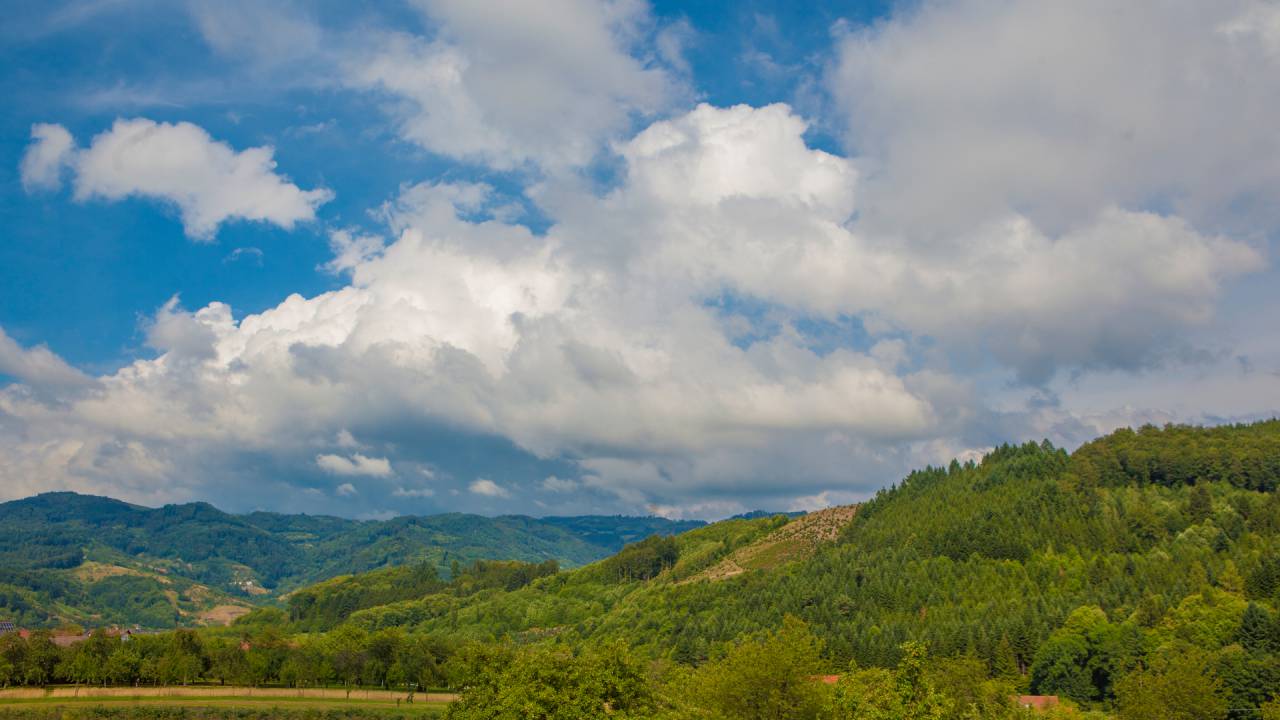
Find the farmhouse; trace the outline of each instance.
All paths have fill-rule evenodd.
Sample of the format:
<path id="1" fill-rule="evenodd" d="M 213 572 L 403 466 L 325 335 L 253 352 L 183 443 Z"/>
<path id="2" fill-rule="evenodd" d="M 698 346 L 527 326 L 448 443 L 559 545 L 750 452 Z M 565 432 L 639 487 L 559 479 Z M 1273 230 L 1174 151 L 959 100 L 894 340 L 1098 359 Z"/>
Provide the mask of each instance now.
<path id="1" fill-rule="evenodd" d="M 1019 695 L 1016 700 L 1019 707 L 1026 709 L 1045 710 L 1059 705 L 1059 698 L 1055 695 Z"/>

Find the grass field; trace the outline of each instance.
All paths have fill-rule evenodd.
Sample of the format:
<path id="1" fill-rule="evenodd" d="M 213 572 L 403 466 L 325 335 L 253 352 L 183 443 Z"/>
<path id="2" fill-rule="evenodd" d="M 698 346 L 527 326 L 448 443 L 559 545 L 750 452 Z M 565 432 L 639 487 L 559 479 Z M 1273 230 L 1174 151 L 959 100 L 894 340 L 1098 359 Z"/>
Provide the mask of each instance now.
<path id="1" fill-rule="evenodd" d="M 267 718 L 287 720 L 413 720 L 438 717 L 454 696 L 445 694 L 416 694 L 413 703 L 406 702 L 406 694 L 383 691 L 353 691 L 349 700 L 343 690 L 293 690 L 278 688 L 183 687 L 179 688 L 85 688 L 13 689 L 0 691 L 0 720 L 263 720 Z"/>

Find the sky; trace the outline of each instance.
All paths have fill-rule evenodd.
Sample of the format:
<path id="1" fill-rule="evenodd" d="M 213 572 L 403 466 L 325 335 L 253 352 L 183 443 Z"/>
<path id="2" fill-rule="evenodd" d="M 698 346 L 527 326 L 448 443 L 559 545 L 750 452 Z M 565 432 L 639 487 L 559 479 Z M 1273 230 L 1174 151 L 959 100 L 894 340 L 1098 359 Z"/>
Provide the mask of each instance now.
<path id="1" fill-rule="evenodd" d="M 1280 3 L 1268 0 L 1192 3 L 1157 0 L 937 0 L 834 2 L 579 0 L 413 0 L 377 2 L 78 0 L 0 5 L 0 381 L 0 501 L 58 489 L 106 495 L 147 505 L 204 500 L 231 511 L 263 509 L 372 519 L 450 511 L 544 515 L 614 513 L 714 519 L 750 510 L 807 510 L 865 499 L 915 467 L 977 457 L 999 443 L 1047 439 L 1067 449 L 1124 425 L 1243 422 L 1280 415 L 1280 132 Z"/>

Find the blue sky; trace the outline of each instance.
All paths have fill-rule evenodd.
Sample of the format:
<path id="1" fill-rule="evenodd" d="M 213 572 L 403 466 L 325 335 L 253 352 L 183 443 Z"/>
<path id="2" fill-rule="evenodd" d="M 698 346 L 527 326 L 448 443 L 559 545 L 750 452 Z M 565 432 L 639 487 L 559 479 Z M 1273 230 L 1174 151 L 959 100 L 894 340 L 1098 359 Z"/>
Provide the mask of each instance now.
<path id="1" fill-rule="evenodd" d="M 804 509 L 861 499 L 916 466 L 979 453 L 997 443 L 1046 437 L 1069 446 L 1124 424 L 1245 420 L 1275 415 L 1280 404 L 1280 338 L 1272 257 L 1279 218 L 1280 144 L 1266 119 L 1280 109 L 1280 8 L 1258 0 L 1173 9 L 1150 3 L 911 2 L 795 3 L 496 2 L 272 3 L 97 1 L 10 5 L 0 39 L 0 214 L 0 496 L 69 488 L 151 503 L 206 499 L 232 510 L 267 508 L 371 517 L 450 510 L 544 514 L 619 512 L 714 518 L 753 508 Z"/>
<path id="2" fill-rule="evenodd" d="M 271 307 L 291 291 L 312 294 L 337 286 L 333 279 L 314 270 L 330 258 L 322 227 L 309 227 L 292 234 L 264 225 L 229 224 L 212 244 L 159 242 L 167 234 L 181 241 L 181 227 L 152 202 L 76 205 L 57 195 L 32 196 L 22 191 L 18 167 L 33 123 L 55 120 L 85 137 L 101 132 L 117 117 L 140 115 L 160 121 L 192 121 L 235 148 L 271 144 L 281 167 L 300 185 L 333 187 L 337 196 L 320 213 L 326 222 L 367 224 L 366 212 L 393 196 L 401 183 L 433 178 L 484 180 L 519 192 L 519 179 L 472 166 L 462 166 L 405 145 L 383 121 L 370 122 L 367 106 L 352 106 L 350 95 L 322 87 L 283 88 L 211 49 L 182 3 L 71 2 L 52 8 L 18 2 L 10 11 L 18 16 L 5 38 L 3 89 L 13 100 L 4 116 L 5 213 L 18 235 L 3 246 L 3 325 L 13 337 L 49 344 L 69 361 L 107 371 L 132 358 L 140 342 L 136 320 L 180 291 L 190 307 L 218 299 L 249 312 Z M 812 13 L 791 3 L 702 3 L 658 4 L 651 9 L 658 22 L 685 23 L 698 39 L 686 53 L 697 98 L 720 106 L 788 101 L 805 82 L 814 82 L 832 48 L 831 26 L 838 21 L 868 22 L 888 11 L 883 2 L 836 3 Z M 431 32 L 431 26 L 409 8 L 392 2 L 361 9 L 349 3 L 319 3 L 290 9 L 330 25 L 367 21 Z M 762 73 L 743 64 L 756 55 L 800 72 Z M 240 247 L 262 249 L 237 261 L 227 258 Z M 91 323 L 71 325 L 64 318 L 93 313 Z M 819 129 L 812 134 L 820 145 L 834 142 Z M 125 259 L 106 274 L 101 264 Z M 39 277 L 38 298 L 30 290 Z"/>

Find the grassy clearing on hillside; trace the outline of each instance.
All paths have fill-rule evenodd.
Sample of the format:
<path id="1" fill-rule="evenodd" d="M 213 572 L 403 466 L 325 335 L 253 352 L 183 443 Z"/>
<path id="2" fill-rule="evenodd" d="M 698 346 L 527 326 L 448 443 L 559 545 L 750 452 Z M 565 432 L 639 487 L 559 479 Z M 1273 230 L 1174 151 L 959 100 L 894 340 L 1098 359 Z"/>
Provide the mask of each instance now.
<path id="1" fill-rule="evenodd" d="M 846 526 L 850 523 L 857 511 L 856 504 L 829 508 L 804 515 L 788 522 L 764 537 L 735 550 L 716 564 L 689 578 L 685 581 L 703 580 L 718 581 L 733 577 L 749 570 L 766 570 L 778 567 L 786 563 L 807 558 L 814 554 L 820 546 L 834 542 Z"/>

